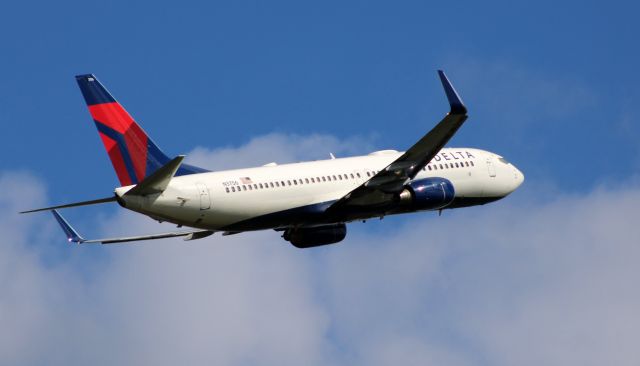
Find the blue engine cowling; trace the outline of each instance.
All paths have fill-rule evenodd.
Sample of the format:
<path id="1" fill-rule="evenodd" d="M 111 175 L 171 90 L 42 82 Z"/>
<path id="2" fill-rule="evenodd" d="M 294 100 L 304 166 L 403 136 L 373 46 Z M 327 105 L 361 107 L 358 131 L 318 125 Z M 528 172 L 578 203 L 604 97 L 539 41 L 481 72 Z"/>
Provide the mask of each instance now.
<path id="1" fill-rule="evenodd" d="M 435 210 L 443 208 L 450 204 L 453 200 L 455 196 L 455 190 L 453 185 L 448 179 L 437 177 L 427 178 L 412 181 L 406 186 L 405 190 L 400 193 L 399 197 L 401 205 L 410 205 L 413 210 Z"/>
<path id="2" fill-rule="evenodd" d="M 313 227 L 289 228 L 283 233 L 283 238 L 288 241 L 293 245 L 299 248 L 307 248 L 336 243 L 342 241 L 346 236 L 347 229 L 345 224 L 331 224 L 333 225 L 328 225 Z"/>

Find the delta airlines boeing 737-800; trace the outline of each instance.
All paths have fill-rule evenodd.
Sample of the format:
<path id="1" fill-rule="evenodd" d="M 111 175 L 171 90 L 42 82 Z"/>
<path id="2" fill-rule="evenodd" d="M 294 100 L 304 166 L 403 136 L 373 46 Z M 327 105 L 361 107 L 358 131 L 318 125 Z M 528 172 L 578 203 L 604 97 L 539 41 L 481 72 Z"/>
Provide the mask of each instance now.
<path id="1" fill-rule="evenodd" d="M 349 222 L 419 211 L 438 211 L 484 204 L 501 199 L 515 190 L 524 180 L 523 174 L 513 165 L 497 154 L 473 148 L 443 148 L 467 118 L 467 109 L 442 70 L 438 72 L 450 105 L 450 112 L 430 131 L 406 151 L 384 150 L 361 156 L 280 165 L 272 163 L 259 167 L 214 172 L 184 163 L 182 155 L 172 159 L 163 153 L 126 111 L 93 75 L 78 75 L 76 79 L 121 184 L 112 197 L 32 210 L 22 213 L 50 210 L 65 232 L 69 241 L 76 243 L 115 243 L 183 236 L 188 240 L 203 238 L 217 232 L 227 235 L 250 231 L 270 229 L 282 232 L 282 237 L 296 247 L 305 248 L 341 242 L 345 237 Z M 56 210 L 64 208 L 116 201 L 123 207 L 146 215 L 155 220 L 192 228 L 191 230 L 140 236 L 86 240 Z"/>

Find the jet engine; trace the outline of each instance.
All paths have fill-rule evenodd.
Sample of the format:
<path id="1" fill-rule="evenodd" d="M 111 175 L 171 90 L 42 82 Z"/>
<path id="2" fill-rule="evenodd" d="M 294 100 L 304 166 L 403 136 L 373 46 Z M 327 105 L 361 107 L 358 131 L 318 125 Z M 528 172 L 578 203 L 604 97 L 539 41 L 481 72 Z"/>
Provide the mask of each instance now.
<path id="1" fill-rule="evenodd" d="M 342 241 L 346 236 L 347 229 L 345 224 L 336 224 L 311 227 L 290 228 L 285 231 L 282 237 L 298 248 L 307 248 L 331 244 Z"/>
<path id="2" fill-rule="evenodd" d="M 416 210 L 437 210 L 445 207 L 453 201 L 455 194 L 454 186 L 448 179 L 437 177 L 427 178 L 411 181 L 398 196 L 401 206 L 408 206 Z"/>

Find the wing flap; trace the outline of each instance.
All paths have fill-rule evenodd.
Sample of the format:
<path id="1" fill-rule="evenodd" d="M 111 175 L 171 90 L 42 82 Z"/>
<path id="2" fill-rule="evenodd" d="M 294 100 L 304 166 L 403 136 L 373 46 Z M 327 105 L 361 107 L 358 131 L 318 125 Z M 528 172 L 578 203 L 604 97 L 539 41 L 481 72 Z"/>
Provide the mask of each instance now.
<path id="1" fill-rule="evenodd" d="M 196 230 L 198 231 L 193 231 L 173 232 L 156 234 L 136 236 L 116 238 L 106 238 L 102 239 L 86 240 L 81 243 L 91 243 L 112 244 L 129 242 L 138 241 L 153 240 L 166 238 L 179 237 L 184 236 L 185 240 L 194 240 L 209 236 L 215 232 L 208 230 Z"/>
<path id="2" fill-rule="evenodd" d="M 215 232 L 211 230 L 197 230 L 174 232 L 125 237 L 94 239 L 84 239 L 54 208 L 51 212 L 67 236 L 67 241 L 80 244 L 88 243 L 86 244 L 93 243 L 110 244 L 159 239 L 186 236 L 185 240 L 193 240 L 203 238 L 211 235 Z"/>

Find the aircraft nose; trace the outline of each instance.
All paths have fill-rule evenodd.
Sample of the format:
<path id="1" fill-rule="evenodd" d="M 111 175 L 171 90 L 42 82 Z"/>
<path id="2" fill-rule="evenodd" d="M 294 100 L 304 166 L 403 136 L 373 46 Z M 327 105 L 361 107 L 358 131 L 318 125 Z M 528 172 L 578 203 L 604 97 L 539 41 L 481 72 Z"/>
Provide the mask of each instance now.
<path id="1" fill-rule="evenodd" d="M 514 175 L 514 182 L 513 190 L 517 189 L 524 181 L 524 174 L 518 169 L 514 166 L 513 165 Z"/>

